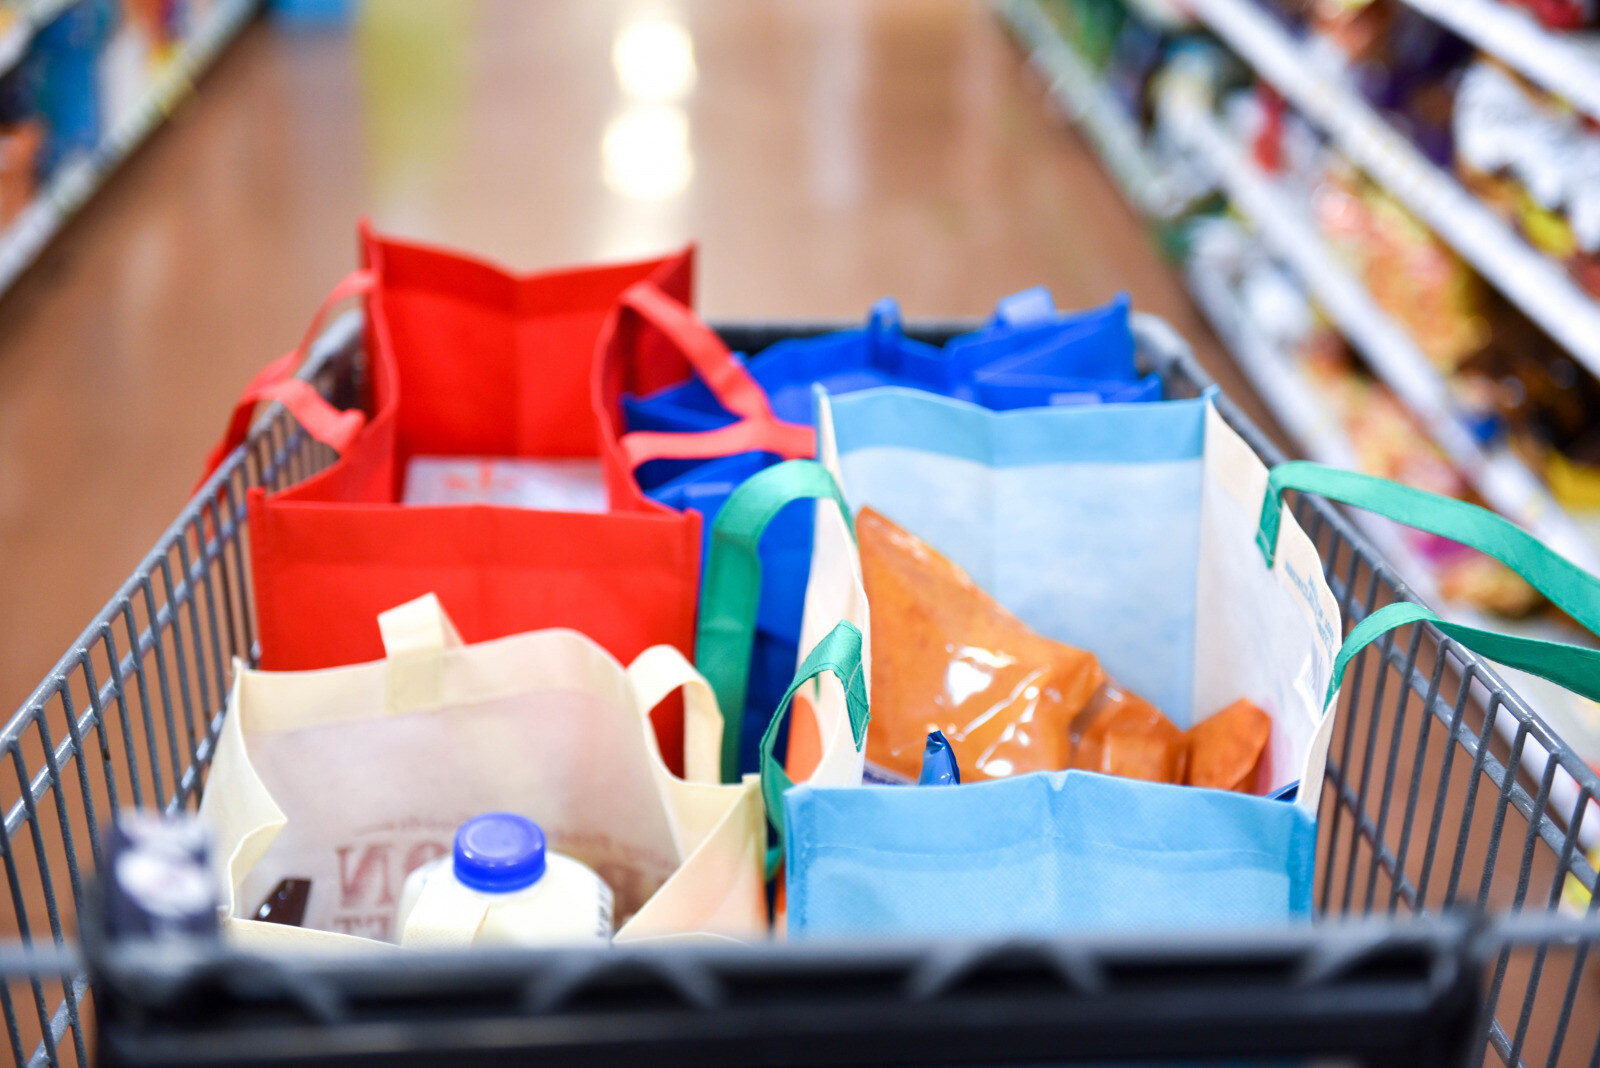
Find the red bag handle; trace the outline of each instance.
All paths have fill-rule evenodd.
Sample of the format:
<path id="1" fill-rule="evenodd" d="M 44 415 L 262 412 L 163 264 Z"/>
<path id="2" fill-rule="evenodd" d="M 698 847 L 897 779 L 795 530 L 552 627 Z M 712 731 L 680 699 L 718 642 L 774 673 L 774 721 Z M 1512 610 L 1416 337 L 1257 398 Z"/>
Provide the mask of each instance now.
<path id="1" fill-rule="evenodd" d="M 765 392 L 711 328 L 683 304 L 668 295 L 652 282 L 644 281 L 629 287 L 619 299 L 619 315 L 633 313 L 666 337 L 683 356 L 721 405 L 740 418 L 733 425 L 702 432 L 631 432 L 619 436 L 618 445 L 629 471 L 654 459 L 701 459 L 748 451 L 766 451 L 785 459 L 811 458 L 815 453 L 815 434 L 813 428 L 776 419 Z"/>
<path id="2" fill-rule="evenodd" d="M 209 454 L 196 491 L 247 438 L 256 408 L 260 403 L 275 401 L 282 403 L 312 438 L 343 454 L 365 424 L 365 414 L 358 409 L 341 410 L 334 407 L 309 383 L 295 376 L 333 308 L 348 298 L 372 292 L 376 275 L 370 269 L 354 270 L 334 286 L 317 310 L 299 345 L 261 369 L 244 389 L 234 407 L 224 436 Z"/>

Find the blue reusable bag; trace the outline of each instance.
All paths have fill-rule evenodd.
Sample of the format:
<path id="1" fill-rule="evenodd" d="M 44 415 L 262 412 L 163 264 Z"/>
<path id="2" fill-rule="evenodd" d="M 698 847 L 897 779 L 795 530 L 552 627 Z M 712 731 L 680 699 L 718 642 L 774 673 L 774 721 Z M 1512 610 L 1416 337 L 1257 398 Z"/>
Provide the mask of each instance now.
<path id="1" fill-rule="evenodd" d="M 1055 311 L 1048 291 L 1040 287 L 1003 298 L 989 324 L 978 331 L 952 339 L 942 348 L 905 336 L 897 302 L 887 297 L 875 303 L 863 328 L 777 342 L 747 362 L 749 372 L 767 393 L 775 415 L 784 421 L 809 425 L 812 418 L 812 387 L 819 384 L 834 396 L 880 386 L 897 385 L 1001 408 L 1070 403 L 1161 399 L 1159 376 L 1137 373 L 1126 293 L 1100 308 L 1066 313 Z M 624 410 L 630 430 L 699 431 L 726 425 L 734 418 L 697 379 L 639 397 L 624 397 Z"/>
<path id="2" fill-rule="evenodd" d="M 1313 544 L 1285 510 L 1275 563 L 1264 561 L 1255 541 L 1267 484 L 1267 468 L 1217 413 L 1209 398 L 1148 404 L 1052 407 L 1000 412 L 907 390 L 889 388 L 818 399 L 818 458 L 834 472 L 851 511 L 868 505 L 942 552 L 1033 631 L 1096 653 L 1109 675 L 1187 728 L 1244 696 L 1268 713 L 1274 725 L 1255 790 L 1266 795 L 1300 782 L 1296 801 L 1071 773 L 1043 773 L 961 786 L 796 790 L 768 811 L 786 847 L 790 934 L 795 937 L 940 931 L 1001 933 L 1182 923 L 1191 926 L 1280 921 L 1308 914 L 1317 803 L 1333 716 L 1324 710 L 1342 625 Z M 873 605 L 873 644 L 893 641 L 892 623 Z M 921 713 L 873 707 L 873 719 Z"/>
<path id="3" fill-rule="evenodd" d="M 788 866 L 787 919 L 790 936 L 1051 934 L 1065 931 L 1283 923 L 1311 915 L 1316 829 L 1314 818 L 1296 805 L 1221 791 L 1148 783 L 1079 771 L 1031 774 L 955 787 L 866 786 L 857 788 L 795 786 L 785 794 Z"/>
<path id="4" fill-rule="evenodd" d="M 1047 290 L 1039 287 L 1001 299 L 989 324 L 940 348 L 905 336 L 895 300 L 879 300 L 862 328 L 780 341 L 747 362 L 746 369 L 767 394 L 774 416 L 786 422 L 810 426 L 813 418 L 813 390 L 819 385 L 831 393 L 848 393 L 890 383 L 1006 409 L 1043 405 L 1160 400 L 1160 376 L 1137 374 L 1126 294 L 1099 308 L 1080 312 L 1058 313 Z M 762 589 L 740 753 L 743 770 L 756 770 L 762 729 L 789 681 L 798 657 L 798 633 L 812 546 L 813 505 L 797 500 L 772 524 L 760 549 L 767 578 Z M 770 453 L 748 452 L 707 460 L 653 460 L 637 469 L 640 488 L 653 499 L 679 509 L 695 509 L 703 515 L 707 554 L 712 524 L 730 492 L 751 475 L 782 460 Z M 734 418 L 699 377 L 642 397 L 623 397 L 629 431 L 698 432 L 729 425 Z"/>

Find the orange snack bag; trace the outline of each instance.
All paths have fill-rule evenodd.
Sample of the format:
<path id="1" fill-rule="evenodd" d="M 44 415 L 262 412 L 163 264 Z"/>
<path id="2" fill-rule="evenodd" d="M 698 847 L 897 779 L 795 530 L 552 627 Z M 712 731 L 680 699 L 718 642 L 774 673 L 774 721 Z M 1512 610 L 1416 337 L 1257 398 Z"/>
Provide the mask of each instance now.
<path id="1" fill-rule="evenodd" d="M 1089 708 L 1074 725 L 1074 750 L 1071 767 L 1148 781 L 1177 784 L 1185 781 L 1184 767 L 1187 751 L 1185 735 L 1152 704 L 1137 695 L 1107 683 Z"/>
<path id="2" fill-rule="evenodd" d="M 1038 770 L 1061 770 L 1070 764 L 1072 722 L 1107 678 L 1095 655 L 1035 634 L 978 587 L 963 570 L 879 513 L 864 507 L 855 522 L 862 572 L 871 612 L 872 670 L 872 717 L 868 732 L 866 759 L 879 767 L 915 781 L 929 730 L 939 729 L 947 736 L 965 781 L 980 781 Z"/>
<path id="3" fill-rule="evenodd" d="M 1271 717 L 1247 699 L 1242 698 L 1187 731 L 1187 774 L 1183 781 L 1189 785 L 1250 793 L 1255 793 L 1259 767 L 1271 730 Z"/>

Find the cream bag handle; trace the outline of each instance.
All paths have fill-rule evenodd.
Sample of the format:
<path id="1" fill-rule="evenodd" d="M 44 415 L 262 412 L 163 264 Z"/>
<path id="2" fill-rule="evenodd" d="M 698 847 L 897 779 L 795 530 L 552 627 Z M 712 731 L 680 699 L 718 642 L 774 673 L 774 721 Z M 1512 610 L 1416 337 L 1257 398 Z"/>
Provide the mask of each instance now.
<path id="1" fill-rule="evenodd" d="M 391 715 L 437 708 L 443 701 L 444 651 L 460 648 L 463 644 L 458 631 L 435 594 L 431 593 L 381 613 L 378 622 L 386 654 L 386 711 Z"/>

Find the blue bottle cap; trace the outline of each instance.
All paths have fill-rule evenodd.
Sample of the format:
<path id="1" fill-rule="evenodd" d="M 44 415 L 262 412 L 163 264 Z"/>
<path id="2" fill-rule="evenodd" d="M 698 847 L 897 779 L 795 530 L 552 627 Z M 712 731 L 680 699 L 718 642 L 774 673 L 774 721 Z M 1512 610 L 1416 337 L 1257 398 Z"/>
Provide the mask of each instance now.
<path id="1" fill-rule="evenodd" d="M 455 836 L 453 866 L 456 879 L 470 888 L 491 893 L 508 893 L 526 888 L 540 879 L 546 870 L 546 840 L 541 828 L 534 822 L 518 814 L 499 812 L 480 815 L 462 824 Z"/>

